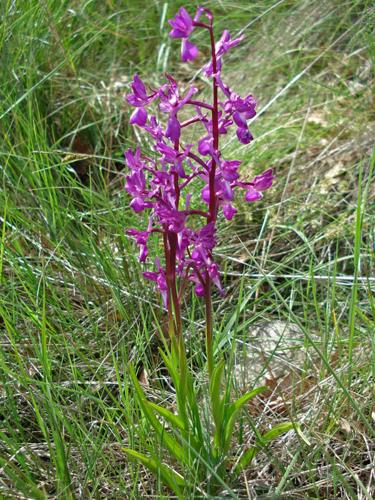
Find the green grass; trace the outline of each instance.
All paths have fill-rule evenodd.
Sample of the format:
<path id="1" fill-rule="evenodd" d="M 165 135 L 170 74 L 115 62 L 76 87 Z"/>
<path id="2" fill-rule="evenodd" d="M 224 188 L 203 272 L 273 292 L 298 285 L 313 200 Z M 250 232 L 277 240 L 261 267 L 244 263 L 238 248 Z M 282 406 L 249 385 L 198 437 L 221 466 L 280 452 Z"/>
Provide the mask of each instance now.
<path id="1" fill-rule="evenodd" d="M 182 2 L 5 0 L 1 3 L 0 148 L 1 295 L 0 300 L 0 492 L 1 498 L 145 498 L 169 493 L 144 469 L 128 461 L 121 448 L 128 446 L 142 452 L 162 448 L 136 407 L 128 370 L 129 360 L 148 375 L 147 393 L 154 402 L 167 401 L 173 408 L 173 391 L 159 379 L 157 350 L 158 326 L 164 321 L 159 299 L 141 276 L 134 243 L 125 235 L 125 229 L 146 223 L 130 211 L 124 188 L 122 152 L 138 140 L 127 124 L 130 110 L 121 98 L 136 70 L 151 84 L 161 82 L 165 69 L 187 82 L 192 70 L 178 61 L 178 43 L 168 40 L 167 20 Z M 373 103 L 375 45 L 373 35 L 374 8 L 370 2 L 329 0 L 206 2 L 216 12 L 218 30 L 228 27 L 234 34 L 243 29 L 247 41 L 227 58 L 226 77 L 240 94 L 250 91 L 259 99 L 259 112 L 251 128 L 256 140 L 248 147 L 240 147 L 229 137 L 223 150 L 228 157 L 244 159 L 244 177 L 274 166 L 278 182 L 260 204 L 249 206 L 238 199 L 239 214 L 231 224 L 220 221 L 217 254 L 227 292 L 225 300 L 215 296 L 216 348 L 229 355 L 261 321 L 286 320 L 298 325 L 302 333 L 298 350 L 305 353 L 302 365 L 291 375 L 271 382 L 271 396 L 243 415 L 238 431 L 244 447 L 252 443 L 254 422 L 266 429 L 283 420 L 299 421 L 308 443 L 292 432 L 259 457 L 237 484 L 225 487 L 232 498 L 371 498 L 374 494 L 373 462 L 375 346 L 374 247 L 375 198 L 373 141 L 375 117 Z M 203 308 L 201 302 L 187 296 L 184 312 L 190 358 L 201 384 L 205 376 Z M 203 497 L 204 485 L 196 484 L 186 497 Z M 207 41 L 199 34 L 198 42 L 205 52 Z"/>

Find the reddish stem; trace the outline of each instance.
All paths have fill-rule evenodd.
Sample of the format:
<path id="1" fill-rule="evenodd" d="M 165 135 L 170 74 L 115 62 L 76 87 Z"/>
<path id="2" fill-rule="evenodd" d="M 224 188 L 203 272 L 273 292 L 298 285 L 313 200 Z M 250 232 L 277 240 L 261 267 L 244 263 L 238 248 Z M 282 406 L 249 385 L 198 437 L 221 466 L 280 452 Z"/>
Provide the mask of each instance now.
<path id="1" fill-rule="evenodd" d="M 197 122 L 200 122 L 201 120 L 201 118 L 199 117 L 195 117 L 190 119 L 189 119 L 185 121 L 180 124 L 182 129 L 183 128 L 186 127 Z"/>
<path id="2" fill-rule="evenodd" d="M 187 186 L 194 178 L 200 175 L 205 175 L 205 172 L 199 171 L 192 174 L 180 185 L 180 190 L 181 190 Z"/>
<path id="3" fill-rule="evenodd" d="M 218 102 L 218 86 L 216 73 L 217 71 L 217 65 L 215 45 L 214 35 L 212 25 L 209 30 L 210 34 L 211 49 L 212 57 L 213 79 L 213 89 L 212 87 L 213 95 L 212 118 L 213 145 L 216 152 L 219 146 L 219 132 L 218 119 L 219 115 Z M 210 216 L 209 222 L 216 220 L 217 211 L 216 204 L 215 181 L 216 167 L 216 163 L 213 158 L 209 178 L 210 200 L 209 208 Z"/>
<path id="4" fill-rule="evenodd" d="M 187 104 L 195 105 L 195 106 L 207 109 L 211 111 L 213 111 L 213 107 L 210 105 L 201 101 L 195 100 L 191 100 L 187 101 Z"/>
<path id="5" fill-rule="evenodd" d="M 206 330 L 206 349 L 209 377 L 212 378 L 214 360 L 213 347 L 213 317 L 211 291 L 211 279 L 207 269 L 206 273 L 205 296 Z M 218 85 L 216 73 L 217 73 L 217 63 L 213 28 L 212 21 L 209 30 L 210 35 L 213 75 L 213 84 L 212 91 L 213 95 L 212 118 L 212 124 L 213 142 L 214 150 L 218 152 L 219 142 L 219 134 L 218 119 L 219 115 L 218 102 Z M 208 223 L 216 221 L 217 211 L 217 204 L 215 188 L 216 161 L 212 157 L 211 168 L 209 174 L 209 188 L 210 194 Z"/>
<path id="6" fill-rule="evenodd" d="M 199 163 L 207 172 L 208 168 L 205 162 L 196 155 L 194 153 L 190 152 L 187 155 L 188 157 L 192 159 L 198 163 Z"/>
<path id="7" fill-rule="evenodd" d="M 183 212 L 187 215 L 199 215 L 208 219 L 209 215 L 208 213 L 201 210 L 186 210 Z"/>

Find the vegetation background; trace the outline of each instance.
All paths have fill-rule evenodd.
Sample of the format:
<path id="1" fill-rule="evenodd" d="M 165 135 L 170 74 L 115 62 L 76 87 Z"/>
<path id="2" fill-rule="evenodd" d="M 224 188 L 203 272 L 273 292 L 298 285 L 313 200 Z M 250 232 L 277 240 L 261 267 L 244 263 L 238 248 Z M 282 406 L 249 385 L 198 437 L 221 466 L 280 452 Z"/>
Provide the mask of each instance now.
<path id="1" fill-rule="evenodd" d="M 152 85 L 162 80 L 165 70 L 174 74 L 182 84 L 195 74 L 199 85 L 204 84 L 198 70 L 208 54 L 207 41 L 200 34 L 201 59 L 190 67 L 179 62 L 179 44 L 169 39 L 167 21 L 183 3 L 173 0 L 2 0 L 0 7 L 1 72 L 0 77 L 0 282 L 0 498 L 149 498 L 168 493 L 140 466 L 127 462 L 122 446 L 157 449 L 160 445 L 138 413 L 128 376 L 128 362 L 133 360 L 152 398 L 171 402 L 170 388 L 158 384 L 157 333 L 162 316 L 159 299 L 141 276 L 135 248 L 124 229 L 145 224 L 131 213 L 124 188 L 123 151 L 139 140 L 128 125 L 130 109 L 122 98 L 135 71 Z M 270 395 L 244 413 L 239 430 L 244 448 L 252 440 L 251 423 L 254 419 L 265 427 L 288 418 L 301 422 L 305 440 L 291 431 L 261 456 L 236 485 L 226 486 L 227 498 L 374 498 L 374 351 L 375 309 L 374 246 L 375 242 L 374 133 L 374 3 L 363 0 L 222 0 L 200 2 L 214 11 L 218 35 L 224 28 L 247 35 L 243 45 L 227 57 L 226 78 L 240 94 L 252 92 L 258 100 L 258 115 L 251 128 L 256 141 L 241 149 L 229 136 L 223 150 L 228 157 L 242 159 L 244 177 L 274 166 L 278 181 L 260 204 L 247 205 L 238 199 L 239 214 L 230 224 L 220 220 L 217 253 L 227 291 L 226 299 L 215 298 L 217 348 L 230 353 L 238 340 L 245 342 L 256 325 L 275 320 L 293 323 L 302 332 L 295 350 L 304 355 L 288 376 L 270 382 Z M 188 341 L 197 376 L 203 371 L 202 304 L 188 297 L 185 310 Z M 191 12 L 198 3 L 194 0 L 187 5 Z"/>

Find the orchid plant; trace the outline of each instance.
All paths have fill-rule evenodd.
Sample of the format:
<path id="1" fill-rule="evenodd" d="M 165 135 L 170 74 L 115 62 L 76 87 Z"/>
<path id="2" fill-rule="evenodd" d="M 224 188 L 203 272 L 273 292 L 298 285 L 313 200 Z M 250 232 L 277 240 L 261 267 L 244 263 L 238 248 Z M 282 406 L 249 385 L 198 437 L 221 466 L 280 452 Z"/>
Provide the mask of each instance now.
<path id="1" fill-rule="evenodd" d="M 241 408 L 252 398 L 267 389 L 263 387 L 254 389 L 233 403 L 229 402 L 229 390 L 221 396 L 221 385 L 225 365 L 223 359 L 215 364 L 213 338 L 212 285 L 216 287 L 220 294 L 224 294 L 218 266 L 213 255 L 216 239 L 216 225 L 220 211 L 227 220 L 232 220 L 237 211 L 233 204 L 236 188 L 243 189 L 246 202 L 254 202 L 262 198 L 264 191 L 271 187 L 274 179 L 272 168 L 250 180 L 241 179 L 239 172 L 241 161 L 224 158 L 219 148 L 221 136 L 227 134 L 230 127 L 236 127 L 236 134 L 240 143 L 247 145 L 254 139 L 247 124 L 256 114 L 256 101 L 251 94 L 241 97 L 222 81 L 222 67 L 225 54 L 241 42 L 244 36 L 233 39 L 228 31 L 224 31 L 219 41 L 215 43 L 212 11 L 202 7 L 197 9 L 193 19 L 183 6 L 169 23 L 172 28 L 170 36 L 181 40 L 181 57 L 184 62 L 192 61 L 199 55 L 198 47 L 189 40 L 197 28 L 206 30 L 209 36 L 211 51 L 210 61 L 203 68 L 204 75 L 212 81 L 212 98 L 207 102 L 198 97 L 199 90 L 192 84 L 182 91 L 175 79 L 167 73 L 165 83 L 158 88 L 148 90 L 139 76 L 134 75 L 130 93 L 126 96 L 127 102 L 135 108 L 129 122 L 150 135 L 153 154 L 145 155 L 138 146 L 135 151 L 128 149 L 125 153 L 126 164 L 130 172 L 126 177 L 126 190 L 131 197 L 130 207 L 136 212 L 150 211 L 146 230 L 129 229 L 127 233 L 133 237 L 140 249 L 139 261 L 145 263 L 148 257 L 148 240 L 154 232 L 161 236 L 164 252 L 163 259 L 155 258 L 155 269 L 143 272 L 145 278 L 155 283 L 168 314 L 169 338 L 162 355 L 175 387 L 178 411 L 177 415 L 165 408 L 147 401 L 133 369 L 130 369 L 139 404 L 145 416 L 171 454 L 181 465 L 186 472 L 182 475 L 155 456 L 148 456 L 134 450 L 124 449 L 129 456 L 138 460 L 155 472 L 180 497 L 189 483 L 189 472 L 201 470 L 211 492 L 228 475 L 237 475 L 269 440 L 290 429 L 292 424 L 281 424 L 264 435 L 256 432 L 256 444 L 241 455 L 234 467 L 228 472 L 228 461 L 235 422 Z M 192 375 L 189 370 L 184 342 L 181 303 L 190 282 L 193 286 L 195 294 L 203 298 L 205 305 L 205 337 L 210 401 L 214 429 L 212 439 L 206 440 Z M 187 142 L 183 138 L 188 128 L 200 126 L 204 132 L 196 144 Z M 173 429 L 174 433 L 167 432 L 160 421 L 160 416 Z M 194 195 L 199 187 L 201 195 L 198 200 Z M 150 108 L 158 111 L 154 115 Z M 167 119 L 160 119 L 164 113 Z"/>

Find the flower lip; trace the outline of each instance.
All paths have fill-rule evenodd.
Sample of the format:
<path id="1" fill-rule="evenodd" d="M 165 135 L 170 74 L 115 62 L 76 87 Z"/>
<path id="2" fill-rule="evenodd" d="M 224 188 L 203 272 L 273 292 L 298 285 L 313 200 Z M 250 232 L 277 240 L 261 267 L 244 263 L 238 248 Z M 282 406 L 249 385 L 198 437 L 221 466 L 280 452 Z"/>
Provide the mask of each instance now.
<path id="1" fill-rule="evenodd" d="M 242 144 L 248 144 L 253 140 L 253 136 L 252 135 L 248 129 L 247 126 L 245 127 L 239 127 L 237 130 L 237 136 L 239 140 Z"/>
<path id="2" fill-rule="evenodd" d="M 259 191 L 263 191 L 270 188 L 272 185 L 274 179 L 273 172 L 272 168 L 267 170 L 261 174 L 255 177 L 253 181 L 254 187 L 255 189 Z"/>
<path id="3" fill-rule="evenodd" d="M 245 200 L 248 202 L 252 202 L 260 200 L 262 197 L 262 193 L 258 191 L 251 186 L 250 186 L 247 191 L 245 196 Z"/>
<path id="4" fill-rule="evenodd" d="M 184 38 L 182 42 L 181 49 L 181 58 L 183 62 L 186 62 L 194 60 L 198 55 L 199 51 L 197 47 L 186 38 Z"/>
<path id="5" fill-rule="evenodd" d="M 129 123 L 133 125 L 143 126 L 146 124 L 147 120 L 147 111 L 142 107 L 137 107 L 133 112 L 130 118 Z"/>

